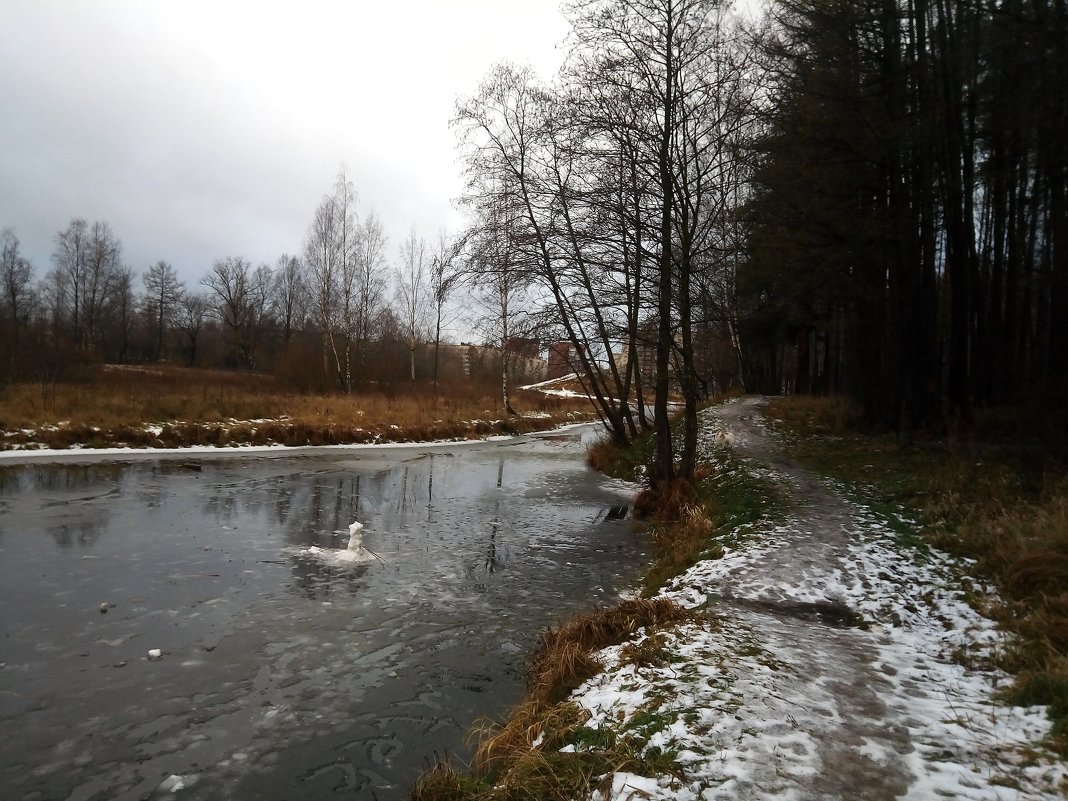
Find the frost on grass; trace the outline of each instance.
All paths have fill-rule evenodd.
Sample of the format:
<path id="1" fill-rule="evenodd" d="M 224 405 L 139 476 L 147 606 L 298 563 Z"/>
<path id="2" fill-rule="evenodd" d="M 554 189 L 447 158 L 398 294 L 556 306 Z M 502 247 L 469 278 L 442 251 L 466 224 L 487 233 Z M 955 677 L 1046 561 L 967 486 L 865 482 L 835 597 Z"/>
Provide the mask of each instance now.
<path id="1" fill-rule="evenodd" d="M 1004 707 L 992 699 L 1009 678 L 992 667 L 992 658 L 1006 644 L 994 625 L 967 605 L 966 593 L 989 594 L 993 590 L 965 576 L 968 566 L 939 553 L 906 548 L 882 520 L 796 471 L 776 476 L 796 496 L 797 506 L 787 522 L 767 521 L 719 559 L 700 562 L 666 586 L 660 594 L 691 608 L 707 608 L 713 621 L 657 633 L 659 650 L 670 656 L 649 668 L 626 658 L 626 645 L 606 649 L 597 656 L 608 668 L 578 689 L 572 698 L 591 714 L 586 726 L 636 734 L 648 749 L 674 754 L 678 774 L 647 777 L 614 773 L 592 797 L 598 801 L 637 799 L 779 799 L 899 797 L 909 799 L 1059 799 L 1068 777 L 1064 765 L 1040 746 L 1050 727 L 1043 708 Z M 743 425 L 730 407 L 720 407 L 721 419 L 707 421 L 706 429 Z M 738 432 L 739 439 L 761 439 L 765 434 L 755 423 Z M 828 609 L 849 611 L 832 620 L 818 614 Z"/>

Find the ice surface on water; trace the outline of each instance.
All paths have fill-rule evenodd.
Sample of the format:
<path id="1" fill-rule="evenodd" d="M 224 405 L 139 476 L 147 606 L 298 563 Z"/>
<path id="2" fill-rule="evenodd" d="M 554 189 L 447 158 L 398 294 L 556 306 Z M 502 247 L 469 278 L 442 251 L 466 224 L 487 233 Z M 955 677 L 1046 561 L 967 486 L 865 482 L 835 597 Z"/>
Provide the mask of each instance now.
<path id="1" fill-rule="evenodd" d="M 580 449 L 561 441 L 409 456 L 396 465 L 337 456 L 205 462 L 197 471 L 177 463 L 0 468 L 0 663 L 0 798 L 42 797 L 118 801 L 153 796 L 168 777 L 179 776 L 186 787 L 174 796 L 200 801 L 233 797 L 307 799 L 350 797 L 407 798 L 409 784 L 434 752 L 465 754 L 465 732 L 474 717 L 503 713 L 521 694 L 523 661 L 539 629 L 578 607 L 613 598 L 639 562 L 638 536 L 625 521 L 601 521 L 619 499 L 582 466 Z M 383 557 L 349 564 L 315 557 L 312 550 L 358 554 L 357 547 Z M 145 653 L 158 647 L 165 658 L 150 662 Z M 349 532 L 354 518 L 367 528 Z"/>

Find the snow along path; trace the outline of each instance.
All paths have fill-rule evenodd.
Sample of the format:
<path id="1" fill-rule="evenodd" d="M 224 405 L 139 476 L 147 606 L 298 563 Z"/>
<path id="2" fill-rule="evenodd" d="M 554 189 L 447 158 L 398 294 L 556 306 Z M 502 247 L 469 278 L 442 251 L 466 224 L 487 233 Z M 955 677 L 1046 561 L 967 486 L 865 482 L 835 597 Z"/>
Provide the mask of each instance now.
<path id="1" fill-rule="evenodd" d="M 624 773 L 613 774 L 610 791 L 593 793 L 595 801 L 641 799 L 968 799 L 1059 799 L 1068 778 L 1064 765 L 1039 745 L 1049 728 L 1044 708 L 1000 707 L 992 697 L 1007 676 L 979 666 L 1003 644 L 1001 634 L 962 600 L 966 590 L 991 592 L 961 572 L 968 567 L 935 552 L 926 557 L 900 545 L 884 522 L 813 475 L 787 462 L 762 425 L 759 399 L 745 399 L 709 410 L 703 418 L 705 456 L 716 462 L 714 430 L 729 431 L 747 469 L 760 471 L 780 484 L 792 507 L 787 520 L 758 523 L 742 543 L 719 559 L 702 561 L 661 591 L 687 607 L 707 607 L 714 623 L 681 627 L 663 636 L 671 663 L 655 668 L 620 663 L 620 646 L 600 653 L 607 670 L 578 689 L 572 698 L 592 713 L 587 726 L 629 730 L 648 737 L 648 746 L 676 752 L 682 774 L 651 779 Z"/>

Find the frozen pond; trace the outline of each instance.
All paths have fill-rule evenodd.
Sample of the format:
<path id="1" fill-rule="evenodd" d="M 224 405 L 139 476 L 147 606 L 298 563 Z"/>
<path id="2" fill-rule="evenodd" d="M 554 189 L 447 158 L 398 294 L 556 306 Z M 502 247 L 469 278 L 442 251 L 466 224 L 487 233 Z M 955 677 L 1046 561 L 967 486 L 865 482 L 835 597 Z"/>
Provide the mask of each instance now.
<path id="1" fill-rule="evenodd" d="M 610 603 L 635 575 L 643 559 L 641 535 L 624 516 L 629 496 L 584 467 L 578 433 L 530 437 L 475 445 L 319 451 L 314 454 L 139 457 L 122 462 L 11 465 L 0 460 L 0 799 L 114 801 L 145 799 L 270 799 L 406 798 L 413 780 L 436 752 L 466 757 L 465 734 L 475 717 L 500 714 L 523 693 L 522 666 L 540 628 L 599 602 Z M 383 561 L 339 565 L 307 552 L 308 547 L 343 548 L 348 537 L 335 534 L 356 518 L 366 525 L 365 542 Z"/>

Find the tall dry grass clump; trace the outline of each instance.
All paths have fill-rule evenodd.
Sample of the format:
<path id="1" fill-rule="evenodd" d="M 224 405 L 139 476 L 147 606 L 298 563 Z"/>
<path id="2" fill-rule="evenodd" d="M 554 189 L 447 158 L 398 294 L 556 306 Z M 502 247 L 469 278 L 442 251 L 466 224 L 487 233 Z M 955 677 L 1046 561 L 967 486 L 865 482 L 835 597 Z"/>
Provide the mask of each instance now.
<path id="1" fill-rule="evenodd" d="M 692 505 L 696 481 L 681 478 L 677 478 L 657 487 L 648 487 L 639 492 L 634 501 L 634 514 L 641 519 L 662 523 L 676 522 L 681 520 Z"/>
<path id="2" fill-rule="evenodd" d="M 597 441 L 587 449 L 586 458 L 587 465 L 593 470 L 610 475 L 614 475 L 621 456 L 621 450 L 619 446 L 607 437 Z"/>
<path id="3" fill-rule="evenodd" d="M 599 666 L 592 656 L 593 652 L 631 638 L 638 630 L 663 627 L 695 619 L 694 613 L 667 599 L 627 599 L 614 607 L 579 616 L 559 627 L 543 631 L 531 660 L 528 676 L 529 696 L 544 706 L 559 702 L 584 681 L 595 673 Z"/>
<path id="4" fill-rule="evenodd" d="M 413 801 L 472 801 L 477 798 L 485 788 L 480 780 L 458 769 L 450 759 L 444 758 L 437 761 L 432 768 L 423 772 L 417 781 L 410 796 Z"/>
<path id="5" fill-rule="evenodd" d="M 653 525 L 650 536 L 656 551 L 656 558 L 643 580 L 643 590 L 646 595 L 652 595 L 670 579 L 683 573 L 703 558 L 720 558 L 724 552 L 722 546 L 714 541 L 716 505 L 715 500 L 709 500 L 702 504 L 691 504 L 684 507 L 678 522 L 669 525 L 663 524 Z"/>

